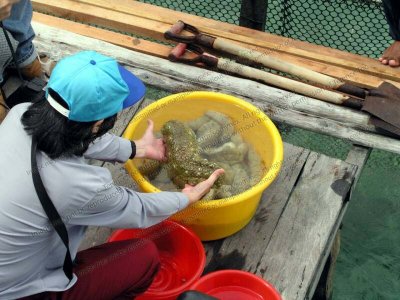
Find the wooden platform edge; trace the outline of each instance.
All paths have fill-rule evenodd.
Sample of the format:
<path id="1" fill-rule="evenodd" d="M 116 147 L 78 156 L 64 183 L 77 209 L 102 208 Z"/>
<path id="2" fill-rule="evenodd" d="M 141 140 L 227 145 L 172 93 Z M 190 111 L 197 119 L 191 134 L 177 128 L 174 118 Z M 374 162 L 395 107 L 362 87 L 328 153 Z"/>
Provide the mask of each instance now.
<path id="1" fill-rule="evenodd" d="M 332 255 L 331 249 L 333 249 L 334 242 L 339 244 L 334 246 L 340 248 L 340 237 L 337 241 L 337 234 L 339 234 L 339 229 L 347 209 L 354 190 L 360 177 L 363 168 L 367 161 L 372 149 L 353 145 L 349 152 L 345 161 L 350 164 L 357 166 L 357 169 L 354 180 L 342 210 L 329 238 L 328 244 L 326 248 L 325 254 L 320 263 L 319 268 L 315 273 L 313 283 L 307 291 L 305 299 L 309 300 L 314 299 L 313 296 L 318 284 L 321 285 L 325 290 L 325 296 L 329 298 L 332 292 L 333 280 L 335 270 L 335 266 L 338 253 L 334 253 L 335 257 L 333 257 L 330 263 L 330 266 L 326 266 L 327 261 L 329 256 Z M 320 278 L 324 268 L 328 268 L 328 272 L 326 282 L 321 282 Z M 339 252 L 339 249 L 334 249 Z"/>
<path id="2" fill-rule="evenodd" d="M 315 275 L 321 264 L 321 260 L 329 246 L 330 238 L 343 209 L 344 199 L 349 191 L 356 172 L 356 167 L 345 162 L 319 154 L 311 152 L 300 178 L 292 193 L 289 201 L 282 215 L 260 263 L 257 269 L 257 274 L 264 276 L 279 290 L 284 299 L 300 300 L 304 298 L 309 288 L 317 279 Z"/>

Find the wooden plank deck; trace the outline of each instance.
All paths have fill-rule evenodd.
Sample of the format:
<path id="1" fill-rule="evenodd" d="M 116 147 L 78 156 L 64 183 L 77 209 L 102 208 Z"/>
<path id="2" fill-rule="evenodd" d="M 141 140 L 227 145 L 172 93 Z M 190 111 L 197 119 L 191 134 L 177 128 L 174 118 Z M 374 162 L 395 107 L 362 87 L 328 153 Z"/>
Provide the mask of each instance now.
<path id="1" fill-rule="evenodd" d="M 310 299 L 313 294 L 347 205 L 346 201 L 351 187 L 356 177 L 356 167 L 348 163 L 297 147 L 285 143 L 285 160 L 280 175 L 263 195 L 263 199 L 254 218 L 243 230 L 231 237 L 218 241 L 205 243 L 207 255 L 207 264 L 205 273 L 224 268 L 248 270 L 265 278 L 277 287 L 285 299 Z M 112 231 L 107 228 L 94 228 L 88 230 L 85 242 L 81 245 L 81 249 L 93 246 L 104 242 Z M 134 188 L 133 182 L 126 173 L 122 165 L 106 163 L 101 165 L 110 169 L 116 183 Z M 119 117 L 114 133 L 120 135 L 139 107 L 135 107 L 122 113 Z M 362 163 L 366 160 L 361 158 L 363 152 L 355 151 L 348 160 L 357 164 Z"/>
<path id="2" fill-rule="evenodd" d="M 341 161 L 296 147 L 285 143 L 285 153 L 296 159 L 292 161 L 286 159 L 279 177 L 272 187 L 265 192 L 263 200 L 255 216 L 248 226 L 237 234 L 220 242 L 207 243 L 209 262 L 206 272 L 229 268 L 246 270 L 258 274 L 273 284 L 281 292 L 284 299 L 302 299 L 311 298 L 319 278 L 316 274 L 321 266 L 325 264 L 325 254 L 330 251 L 329 239 L 336 234 L 337 228 L 336 224 L 340 222 L 346 198 L 355 175 L 356 167 Z"/>
<path id="3" fill-rule="evenodd" d="M 275 285 L 285 299 L 310 299 L 318 282 L 320 273 L 323 268 L 334 237 L 338 229 L 346 204 L 346 199 L 355 178 L 357 167 L 342 161 L 285 143 L 285 158 L 280 174 L 274 183 L 265 191 L 255 216 L 245 228 L 233 236 L 217 241 L 204 243 L 207 255 L 207 265 L 204 273 L 222 269 L 239 269 L 249 271 L 259 275 Z M 83 249 L 105 242 L 113 230 L 102 227 L 92 227 L 87 231 L 86 238 L 79 249 Z M 137 187 L 121 165 L 117 164 L 106 163 L 102 165 L 109 169 L 116 183 L 133 188 Z M 120 135 L 139 107 L 135 107 L 122 113 L 119 117 L 114 134 Z M 140 108 L 146 106 L 151 100 L 141 104 Z"/>

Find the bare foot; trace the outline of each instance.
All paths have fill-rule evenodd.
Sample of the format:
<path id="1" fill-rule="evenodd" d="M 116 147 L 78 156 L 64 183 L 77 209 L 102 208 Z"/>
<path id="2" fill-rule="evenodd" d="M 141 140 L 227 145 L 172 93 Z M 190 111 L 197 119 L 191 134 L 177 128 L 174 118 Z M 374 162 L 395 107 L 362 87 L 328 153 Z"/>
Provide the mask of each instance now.
<path id="1" fill-rule="evenodd" d="M 379 59 L 384 65 L 388 65 L 392 67 L 399 67 L 400 65 L 400 41 L 395 41 L 392 45 L 387 48 Z"/>

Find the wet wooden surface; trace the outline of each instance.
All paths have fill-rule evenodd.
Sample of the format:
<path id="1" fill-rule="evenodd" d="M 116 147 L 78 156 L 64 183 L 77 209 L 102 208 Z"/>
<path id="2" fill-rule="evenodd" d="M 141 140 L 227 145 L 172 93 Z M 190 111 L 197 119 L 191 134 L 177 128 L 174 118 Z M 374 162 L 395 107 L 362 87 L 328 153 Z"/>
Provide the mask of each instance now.
<path id="1" fill-rule="evenodd" d="M 259 275 L 275 285 L 285 299 L 302 299 L 311 298 L 326 260 L 346 207 L 346 200 L 356 175 L 357 167 L 349 163 L 285 143 L 284 148 L 285 157 L 280 174 L 273 184 L 264 192 L 255 216 L 246 227 L 234 235 L 222 240 L 204 243 L 207 255 L 206 273 L 222 269 L 236 269 L 249 271 Z M 112 230 L 104 227 L 90 227 L 80 249 L 88 248 L 106 241 Z M 132 180 L 126 172 L 122 164 L 103 163 L 102 165 L 110 170 L 116 183 L 136 189 Z M 116 135 L 121 135 L 138 108 L 134 107 L 120 115 L 114 131 Z M 142 108 L 152 101 L 149 100 L 139 106 Z"/>
<path id="2" fill-rule="evenodd" d="M 205 273 L 221 269 L 239 269 L 255 273 L 269 281 L 280 291 L 284 299 L 311 299 L 345 211 L 349 193 L 369 153 L 368 149 L 356 147 L 349 154 L 347 159 L 348 163 L 285 143 L 285 159 L 279 176 L 263 195 L 262 200 L 254 217 L 246 227 L 234 235 L 222 240 L 204 243 L 207 255 L 207 263 Z M 104 227 L 90 227 L 80 249 L 91 247 L 105 242 L 111 233 L 111 229 Z M 94 161 L 90 163 L 108 168 L 117 184 L 135 188 L 134 184 L 122 165 Z M 121 135 L 136 112 L 152 101 L 148 100 L 121 113 L 113 131 L 117 135 Z M 361 166 L 358 170 L 354 165 Z"/>
<path id="3" fill-rule="evenodd" d="M 246 228 L 236 234 L 221 241 L 206 243 L 207 255 L 207 265 L 206 272 L 222 269 L 237 269 L 249 271 L 258 275 L 272 283 L 279 291 L 285 299 L 306 299 L 312 296 L 319 279 L 320 270 L 324 265 L 331 246 L 331 241 L 335 236 L 343 215 L 346 199 L 356 174 L 357 167 L 348 163 L 297 147 L 285 143 L 285 152 L 286 158 L 279 176 L 272 186 L 265 191 L 260 205 L 255 216 Z"/>

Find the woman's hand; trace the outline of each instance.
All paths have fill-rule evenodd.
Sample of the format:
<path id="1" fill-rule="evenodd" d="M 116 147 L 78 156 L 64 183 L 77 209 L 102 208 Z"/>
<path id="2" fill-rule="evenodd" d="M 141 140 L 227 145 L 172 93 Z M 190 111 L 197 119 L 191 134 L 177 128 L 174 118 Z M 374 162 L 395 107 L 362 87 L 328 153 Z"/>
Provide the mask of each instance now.
<path id="1" fill-rule="evenodd" d="M 201 199 L 204 195 L 208 193 L 215 182 L 218 178 L 220 176 L 225 173 L 223 169 L 218 169 L 212 173 L 208 179 L 199 183 L 195 186 L 193 186 L 186 184 L 184 189 L 182 191 L 189 199 L 189 204 L 195 203 L 196 202 Z"/>
<path id="2" fill-rule="evenodd" d="M 9 17 L 11 13 L 12 5 L 20 1 L 21 0 L 0 0 L 0 21 L 1 21 Z"/>
<path id="3" fill-rule="evenodd" d="M 157 160 L 162 161 L 166 159 L 165 152 L 166 154 L 164 142 L 162 138 L 157 139 L 154 135 L 153 131 L 154 127 L 154 124 L 152 120 L 148 120 L 148 126 L 144 134 L 141 139 L 134 141 L 136 145 L 136 153 L 135 158 L 145 158 Z"/>

